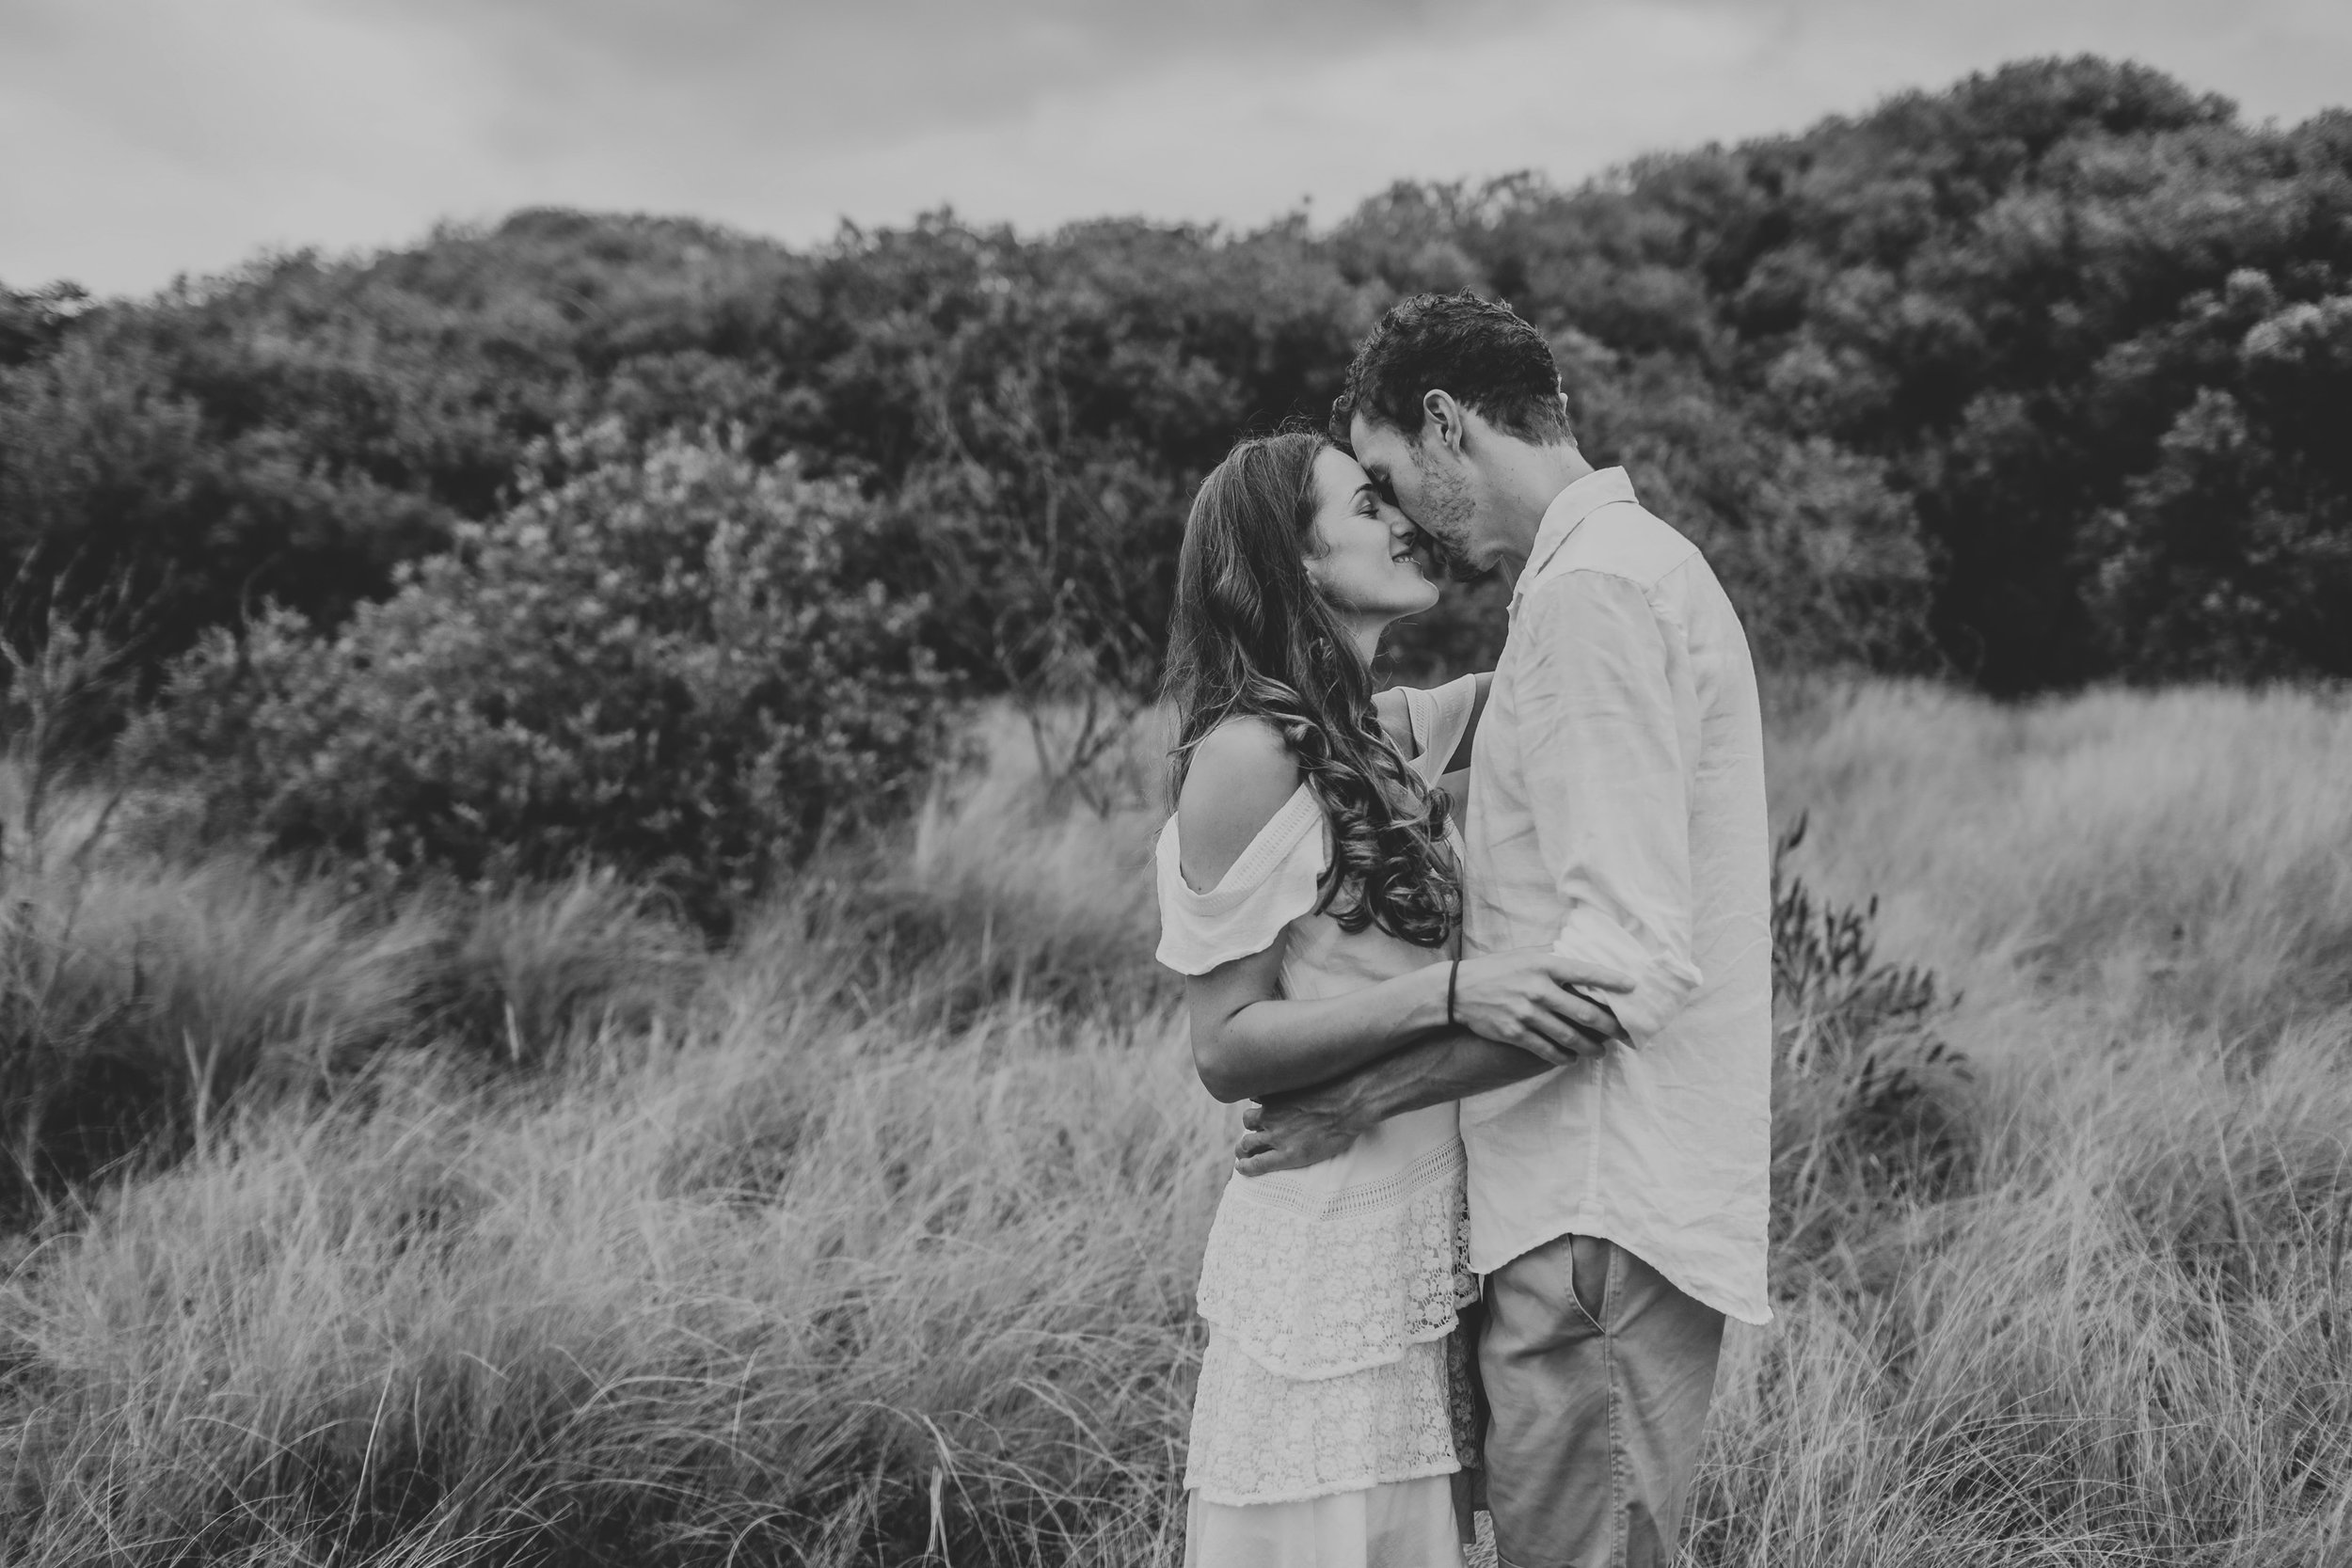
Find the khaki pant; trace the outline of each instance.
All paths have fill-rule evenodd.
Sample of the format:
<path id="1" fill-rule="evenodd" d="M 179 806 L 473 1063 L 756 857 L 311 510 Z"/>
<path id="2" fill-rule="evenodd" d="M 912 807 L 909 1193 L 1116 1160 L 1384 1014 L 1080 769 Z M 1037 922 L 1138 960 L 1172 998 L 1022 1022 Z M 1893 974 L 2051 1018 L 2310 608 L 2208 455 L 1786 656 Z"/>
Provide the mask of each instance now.
<path id="1" fill-rule="evenodd" d="M 1485 1448 L 1488 1500 L 1501 1568 L 1667 1568 L 1674 1559 L 1711 1394 L 1724 1322 L 1721 1314 L 1679 1291 L 1631 1253 L 1601 1238 L 1565 1235 L 1515 1259 L 1486 1278 L 1486 1316 L 1478 1359 L 1491 1411 Z"/>

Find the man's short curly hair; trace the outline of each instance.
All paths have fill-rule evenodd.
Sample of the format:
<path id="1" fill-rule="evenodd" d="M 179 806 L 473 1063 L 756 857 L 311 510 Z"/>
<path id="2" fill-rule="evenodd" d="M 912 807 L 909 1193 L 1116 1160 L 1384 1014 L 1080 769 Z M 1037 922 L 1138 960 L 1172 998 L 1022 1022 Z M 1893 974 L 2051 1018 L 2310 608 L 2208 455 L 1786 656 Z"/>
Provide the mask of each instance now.
<path id="1" fill-rule="evenodd" d="M 1350 443 L 1351 420 L 1358 414 L 1412 437 L 1424 424 L 1423 396 L 1440 388 L 1495 426 L 1524 440 L 1547 442 L 1569 439 L 1569 426 L 1559 401 L 1560 376 L 1549 345 L 1535 328 L 1505 305 L 1465 293 L 1416 294 L 1392 306 L 1359 347 L 1331 414 L 1330 434 L 1343 447 Z"/>

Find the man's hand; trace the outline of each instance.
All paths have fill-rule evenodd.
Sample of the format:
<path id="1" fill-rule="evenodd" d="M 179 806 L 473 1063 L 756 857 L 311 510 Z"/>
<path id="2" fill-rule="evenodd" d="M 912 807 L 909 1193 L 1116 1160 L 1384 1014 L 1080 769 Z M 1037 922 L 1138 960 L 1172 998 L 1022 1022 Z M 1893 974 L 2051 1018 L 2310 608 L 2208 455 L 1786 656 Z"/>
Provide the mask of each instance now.
<path id="1" fill-rule="evenodd" d="M 1611 1041 L 1624 1041 L 1627 1037 L 1609 1006 L 1582 987 L 1618 994 L 1631 990 L 1631 980 L 1613 967 L 1563 958 L 1548 947 L 1530 947 L 1460 960 L 1455 968 L 1453 1022 L 1479 1036 L 1529 1052 L 1549 1066 L 1560 1067 L 1598 1055 Z"/>
<path id="2" fill-rule="evenodd" d="M 1272 1097 L 1247 1107 L 1244 1116 L 1245 1132 L 1236 1147 L 1236 1168 L 1242 1175 L 1254 1176 L 1311 1165 L 1343 1153 L 1365 1128 L 1354 1124 L 1351 1097 L 1343 1085 L 1328 1085 Z"/>

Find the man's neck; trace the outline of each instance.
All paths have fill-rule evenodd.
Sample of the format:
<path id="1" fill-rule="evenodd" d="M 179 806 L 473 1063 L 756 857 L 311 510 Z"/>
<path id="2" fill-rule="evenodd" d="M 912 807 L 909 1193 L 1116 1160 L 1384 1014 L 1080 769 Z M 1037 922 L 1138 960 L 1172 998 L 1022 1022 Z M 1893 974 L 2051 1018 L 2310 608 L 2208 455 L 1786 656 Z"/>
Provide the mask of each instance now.
<path id="1" fill-rule="evenodd" d="M 1514 581 L 1524 566 L 1551 504 L 1568 486 L 1596 471 L 1574 444 L 1565 443 L 1523 446 L 1521 458 L 1504 475 L 1501 501 L 1506 539 L 1501 567 L 1507 580 Z"/>

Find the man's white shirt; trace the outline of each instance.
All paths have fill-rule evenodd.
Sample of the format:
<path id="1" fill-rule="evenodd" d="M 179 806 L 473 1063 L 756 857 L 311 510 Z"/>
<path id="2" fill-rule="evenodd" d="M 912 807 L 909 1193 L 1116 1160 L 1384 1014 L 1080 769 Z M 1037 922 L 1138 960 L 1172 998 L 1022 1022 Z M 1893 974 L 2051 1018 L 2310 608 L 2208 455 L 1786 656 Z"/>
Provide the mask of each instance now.
<path id="1" fill-rule="evenodd" d="M 1750 653 L 1736 613 L 1696 546 L 1639 505 L 1623 468 L 1608 468 L 1574 482 L 1549 505 L 1512 599 L 1510 629 L 1475 740 L 1466 828 L 1466 948 L 1476 953 L 1540 945 L 1625 971 L 1635 989 L 1611 1002 L 1633 1043 L 1613 1045 L 1598 1061 L 1549 1072 L 1462 1101 L 1460 1123 L 1468 1154 L 1471 1267 L 1482 1274 L 1565 1233 L 1605 1237 L 1630 1250 L 1687 1293 L 1745 1323 L 1767 1322 L 1771 1049 L 1770 873 L 1759 706 Z"/>

